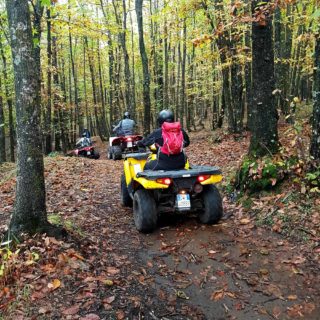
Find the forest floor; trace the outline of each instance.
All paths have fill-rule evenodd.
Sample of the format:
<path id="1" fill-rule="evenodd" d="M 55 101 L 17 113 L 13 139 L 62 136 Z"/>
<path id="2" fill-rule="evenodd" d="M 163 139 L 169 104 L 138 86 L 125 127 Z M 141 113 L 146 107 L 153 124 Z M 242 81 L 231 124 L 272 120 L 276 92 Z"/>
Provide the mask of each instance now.
<path id="1" fill-rule="evenodd" d="M 17 246 L 19 251 L 12 254 L 8 260 L 4 260 L 5 246 L 0 264 L 5 265 L 4 274 L 0 279 L 0 319 L 160 319 L 319 319 L 320 310 L 319 245 L 319 234 L 314 221 L 319 221 L 319 202 L 316 198 L 305 204 L 295 198 L 295 191 L 287 185 L 277 192 L 255 195 L 249 209 L 224 195 L 224 217 L 217 226 L 202 226 L 195 217 L 163 217 L 158 230 L 148 235 L 138 233 L 135 228 L 131 209 L 120 207 L 120 177 L 122 170 L 122 162 L 105 159 L 105 146 L 100 143 L 101 159 L 95 160 L 57 156 L 45 159 L 48 215 L 51 222 L 64 225 L 69 233 L 69 238 L 63 242 L 44 236 L 36 236 Z M 228 178 L 248 148 L 249 137 L 245 136 L 239 139 L 229 135 L 223 136 L 220 143 L 212 142 L 217 138 L 205 131 L 191 134 L 191 145 L 187 150 L 191 163 L 218 165 Z M 15 170 L 13 165 L 8 164 L 1 168 L 0 179 L 0 192 L 1 214 L 0 232 L 3 232 L 13 208 L 15 179 Z M 291 233 L 288 223 L 284 232 L 276 219 L 269 223 L 275 212 L 275 207 L 283 215 L 298 214 L 292 223 Z M 299 224 L 301 235 L 294 231 L 295 223 L 302 215 L 308 224 Z"/>

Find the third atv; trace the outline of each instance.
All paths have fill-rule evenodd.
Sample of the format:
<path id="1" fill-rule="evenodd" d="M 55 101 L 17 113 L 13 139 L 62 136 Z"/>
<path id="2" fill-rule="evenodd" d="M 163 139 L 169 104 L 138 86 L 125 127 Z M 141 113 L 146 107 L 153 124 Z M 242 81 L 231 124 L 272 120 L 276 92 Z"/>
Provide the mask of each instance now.
<path id="1" fill-rule="evenodd" d="M 121 178 L 121 202 L 123 206 L 133 207 L 134 220 L 137 230 L 146 233 L 151 232 L 156 229 L 159 215 L 164 212 L 193 212 L 198 214 L 200 222 L 207 224 L 213 224 L 218 222 L 223 214 L 222 199 L 215 184 L 222 180 L 222 173 L 218 167 L 200 166 L 192 166 L 191 168 L 187 162 L 185 169 L 181 170 L 167 171 L 161 171 L 143 170 L 145 163 L 149 157 L 153 158 L 157 155 L 148 152 L 127 154 L 124 161 L 124 173 Z"/>

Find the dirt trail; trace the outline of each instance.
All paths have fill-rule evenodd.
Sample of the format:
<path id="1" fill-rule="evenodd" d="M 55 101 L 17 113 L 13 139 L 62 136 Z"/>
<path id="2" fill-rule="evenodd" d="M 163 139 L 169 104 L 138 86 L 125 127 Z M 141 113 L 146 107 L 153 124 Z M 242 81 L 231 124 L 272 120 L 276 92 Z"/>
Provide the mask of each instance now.
<path id="1" fill-rule="evenodd" d="M 62 223 L 70 228 L 72 236 L 68 242 L 57 242 L 51 239 L 41 240 L 32 246 L 41 252 L 42 258 L 36 266 L 25 267 L 21 272 L 20 279 L 30 290 L 29 297 L 20 300 L 4 319 L 209 319 L 319 319 L 320 310 L 319 269 L 311 255 L 302 255 L 298 246 L 277 235 L 256 227 L 250 222 L 242 219 L 240 224 L 233 205 L 225 201 L 225 217 L 218 226 L 204 226 L 198 223 L 195 217 L 165 216 L 161 218 L 159 229 L 150 235 L 139 234 L 135 229 L 131 210 L 120 206 L 119 182 L 122 169 L 122 161 L 110 161 L 103 158 L 98 161 L 72 158 L 56 158 L 48 161 L 46 176 L 48 196 L 48 210 L 51 217 L 60 217 Z M 238 152 L 230 153 L 228 162 L 219 163 L 227 149 L 223 144 L 213 148 L 200 136 L 194 136 L 195 147 L 189 149 L 190 160 L 199 163 L 219 164 L 226 171 L 239 160 L 240 154 L 245 149 L 246 141 L 241 142 Z M 1 195 L 7 217 L 10 210 L 9 196 L 13 191 L 9 186 L 7 192 Z M 59 279 L 62 285 L 55 290 L 48 290 L 48 283 L 54 279 Z M 206 154 L 200 154 L 196 146 L 200 140 Z"/>

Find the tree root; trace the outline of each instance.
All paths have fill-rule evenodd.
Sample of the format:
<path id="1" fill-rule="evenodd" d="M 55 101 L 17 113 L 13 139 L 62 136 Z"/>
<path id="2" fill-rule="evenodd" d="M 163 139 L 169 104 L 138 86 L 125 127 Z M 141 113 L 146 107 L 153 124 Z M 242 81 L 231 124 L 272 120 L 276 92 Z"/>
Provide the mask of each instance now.
<path id="1" fill-rule="evenodd" d="M 66 229 L 61 226 L 57 226 L 53 225 L 46 221 L 40 225 L 34 228 L 30 228 L 30 225 L 21 225 L 9 228 L 3 237 L 2 242 L 8 242 L 8 244 L 13 243 L 18 243 L 22 242 L 26 239 L 26 235 L 32 236 L 38 234 L 46 234 L 47 236 L 56 238 L 58 240 L 66 240 L 68 236 Z"/>

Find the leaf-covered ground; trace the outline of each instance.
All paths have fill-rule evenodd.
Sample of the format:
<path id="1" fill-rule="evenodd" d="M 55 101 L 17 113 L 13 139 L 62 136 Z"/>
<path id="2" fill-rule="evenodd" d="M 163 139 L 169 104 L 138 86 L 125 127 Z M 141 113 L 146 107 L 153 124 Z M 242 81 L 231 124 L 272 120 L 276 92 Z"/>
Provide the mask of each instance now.
<path id="1" fill-rule="evenodd" d="M 202 226 L 195 217 L 163 216 L 158 231 L 150 235 L 139 234 L 135 229 L 131 210 L 122 208 L 119 203 L 119 184 L 122 167 L 122 161 L 96 160 L 62 157 L 46 158 L 47 207 L 50 222 L 65 225 L 70 238 L 62 242 L 45 236 L 35 236 L 17 247 L 8 260 L 3 249 L 0 265 L 5 266 L 4 274 L 0 279 L 0 319 L 137 319 L 319 319 L 320 308 L 319 257 L 319 203 L 316 198 L 297 202 L 295 190 L 288 185 L 276 192 L 254 196 L 247 207 L 224 194 L 225 214 L 220 224 L 215 226 Z M 190 135 L 192 144 L 187 150 L 191 163 L 219 165 L 227 176 L 234 170 L 248 146 L 248 137 L 222 136 L 220 141 L 205 132 Z M 7 164 L 1 171 L 0 200 L 1 232 L 3 232 L 13 208 L 15 167 Z M 300 219 L 299 226 L 304 237 L 295 238 L 293 232 L 283 233 L 283 226 L 274 220 L 280 215 L 290 217 L 292 223 L 287 226 L 295 227 L 296 219 Z M 102 154 L 105 147 L 100 144 Z"/>

